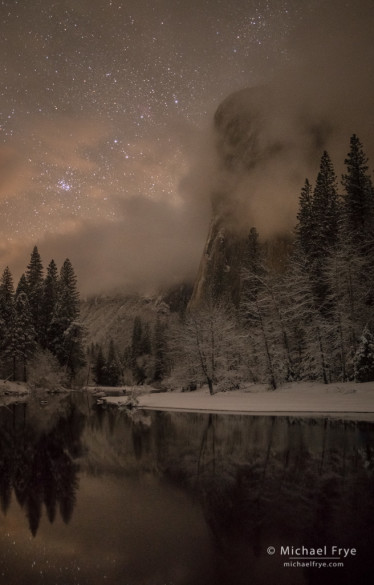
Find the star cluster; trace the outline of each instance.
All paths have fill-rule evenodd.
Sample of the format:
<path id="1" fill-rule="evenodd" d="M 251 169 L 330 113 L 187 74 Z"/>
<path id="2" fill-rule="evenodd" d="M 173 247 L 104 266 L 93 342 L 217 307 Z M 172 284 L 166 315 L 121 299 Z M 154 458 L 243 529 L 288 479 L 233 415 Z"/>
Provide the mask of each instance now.
<path id="1" fill-rule="evenodd" d="M 2 159 L 13 156 L 18 175 L 17 185 L 3 185 L 0 214 L 3 218 L 3 235 L 9 238 L 21 233 L 36 238 L 72 216 L 109 218 L 116 215 L 116 197 L 131 197 L 140 194 L 150 197 L 175 197 L 187 145 L 185 140 L 230 91 L 257 81 L 261 76 L 261 69 L 255 61 L 265 62 L 282 46 L 282 39 L 290 25 L 288 2 L 233 2 L 169 0 L 159 1 L 84 0 L 59 2 L 3 0 L 1 4 L 1 74 L 0 111 Z"/>

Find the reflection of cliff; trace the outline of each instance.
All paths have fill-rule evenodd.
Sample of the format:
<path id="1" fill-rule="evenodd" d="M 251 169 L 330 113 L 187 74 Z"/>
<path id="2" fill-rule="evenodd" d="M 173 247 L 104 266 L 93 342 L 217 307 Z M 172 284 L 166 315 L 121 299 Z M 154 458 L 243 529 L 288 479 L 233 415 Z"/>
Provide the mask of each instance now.
<path id="1" fill-rule="evenodd" d="M 100 434 L 93 426 L 86 436 L 87 445 L 96 445 L 95 468 L 106 468 L 128 475 L 143 473 L 157 474 L 191 495 L 201 505 L 216 546 L 223 583 L 248 583 L 248 571 L 252 574 L 259 563 L 272 564 L 266 553 L 266 546 L 283 543 L 318 547 L 337 543 L 341 546 L 356 546 L 360 551 L 360 568 L 347 562 L 343 578 L 339 572 L 340 583 L 348 583 L 353 575 L 373 569 L 371 549 L 374 545 L 372 530 L 374 519 L 374 430 L 372 424 L 308 419 L 169 413 L 163 412 L 145 413 L 134 420 L 115 409 L 102 413 Z M 310 571 L 305 579 L 295 580 L 295 583 L 328 583 L 334 583 L 332 576 Z M 284 574 L 285 582 L 279 577 L 278 584 L 289 583 L 289 575 Z"/>
<path id="2" fill-rule="evenodd" d="M 46 432 L 36 433 L 28 421 L 28 405 L 24 404 L 0 410 L 0 497 L 2 510 L 5 514 L 11 501 L 13 491 L 19 504 L 25 511 L 32 534 L 36 535 L 42 514 L 43 503 L 49 520 L 53 523 L 58 509 L 64 522 L 68 523 L 73 513 L 76 497 L 78 468 L 74 460 L 80 453 L 80 437 L 82 430 L 82 416 L 73 408 L 69 408 L 65 415 L 58 418 L 56 424 Z"/>
<path id="3" fill-rule="evenodd" d="M 189 425 L 184 423 L 184 415 L 157 413 L 154 420 L 153 437 L 159 469 L 168 480 L 190 491 L 200 502 L 217 547 L 222 582 L 241 584 L 248 583 L 248 573 L 253 574 L 258 563 L 272 561 L 267 558 L 266 549 L 269 544 L 295 544 L 318 548 L 322 545 L 356 546 L 360 553 L 360 563 L 352 559 L 345 562 L 344 576 L 339 572 L 338 584 L 350 583 L 354 577 L 370 574 L 374 569 L 371 551 L 374 545 L 372 530 L 374 519 L 374 471 L 373 426 L 365 423 L 351 424 L 325 420 L 307 421 L 274 417 L 224 417 L 216 415 L 189 415 Z M 296 580 L 295 583 L 335 583 L 333 575 L 308 569 L 304 579 Z M 279 576 L 278 583 L 289 583 L 289 575 Z"/>

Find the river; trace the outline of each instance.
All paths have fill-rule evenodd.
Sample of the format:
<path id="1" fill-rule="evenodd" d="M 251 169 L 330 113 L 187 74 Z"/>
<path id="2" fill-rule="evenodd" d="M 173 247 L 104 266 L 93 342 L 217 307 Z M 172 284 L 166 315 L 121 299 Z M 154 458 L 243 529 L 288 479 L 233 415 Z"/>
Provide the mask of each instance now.
<path id="1" fill-rule="evenodd" d="M 209 585 L 279 585 L 371 583 L 374 568 L 374 423 L 342 421 L 336 419 L 140 411 L 132 413 L 115 409 L 101 410 L 87 394 L 74 393 L 61 397 L 36 395 L 25 403 L 0 407 L 0 585 L 7 585 Z"/>

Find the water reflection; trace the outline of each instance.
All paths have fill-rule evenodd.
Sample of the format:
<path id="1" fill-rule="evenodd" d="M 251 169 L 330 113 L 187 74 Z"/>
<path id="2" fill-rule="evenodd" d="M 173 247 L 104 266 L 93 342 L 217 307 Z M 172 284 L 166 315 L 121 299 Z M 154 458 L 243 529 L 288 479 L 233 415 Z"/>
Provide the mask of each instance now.
<path id="1" fill-rule="evenodd" d="M 49 413 L 30 405 L 0 412 L 0 485 L 2 510 L 11 514 L 11 492 L 26 514 L 31 533 L 37 536 L 33 553 L 37 553 L 39 544 L 55 540 L 54 556 L 67 566 L 67 554 L 71 562 L 69 581 L 58 581 L 60 566 L 49 566 L 51 582 L 97 583 L 101 568 L 107 583 L 200 585 L 283 584 L 343 584 L 359 580 L 365 584 L 374 569 L 372 558 L 374 515 L 374 425 L 323 419 L 300 419 L 292 417 L 258 417 L 156 412 L 138 412 L 131 415 L 115 410 L 97 411 L 87 405 L 87 398 L 75 396 L 56 403 Z M 356 547 L 358 557 L 346 559 L 344 568 L 329 569 L 303 568 L 285 568 L 279 553 L 280 546 L 308 547 Z M 54 521 L 58 509 L 65 524 L 74 516 L 66 534 L 73 549 L 66 553 L 61 528 L 55 525 L 54 532 L 41 522 L 43 504 L 50 523 Z M 268 546 L 274 546 L 277 552 L 273 557 L 267 554 Z M 43 582 L 34 580 L 29 575 L 29 584 Z"/>
<path id="2" fill-rule="evenodd" d="M 38 529 L 44 504 L 47 516 L 50 522 L 54 522 L 58 509 L 64 522 L 68 523 L 73 513 L 78 485 L 78 466 L 74 461 L 81 453 L 80 437 L 84 426 L 84 418 L 71 402 L 66 402 L 64 411 L 59 411 L 54 424 L 46 428 L 35 425 L 35 418 L 27 416 L 28 407 L 26 404 L 14 405 L 0 409 L 0 498 L 2 511 L 6 513 L 10 505 L 12 493 L 13 492 L 19 504 L 25 511 L 31 533 L 35 536 Z M 47 415 L 40 412 L 39 419 Z"/>

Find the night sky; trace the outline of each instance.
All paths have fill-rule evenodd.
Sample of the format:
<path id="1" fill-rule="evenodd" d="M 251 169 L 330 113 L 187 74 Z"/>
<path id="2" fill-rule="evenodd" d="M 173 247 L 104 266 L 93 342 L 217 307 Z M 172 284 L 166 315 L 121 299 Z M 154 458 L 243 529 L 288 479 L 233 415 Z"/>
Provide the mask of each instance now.
<path id="1" fill-rule="evenodd" d="M 267 84 L 276 88 L 284 103 L 298 98 L 315 113 L 316 109 L 342 127 L 333 143 L 340 154 L 347 152 L 350 134 L 356 131 L 370 150 L 373 131 L 373 40 L 374 9 L 372 1 L 284 0 L 4 0 L 0 2 L 1 37 L 0 134 L 0 270 L 9 265 L 16 279 L 25 268 L 32 248 L 37 243 L 45 266 L 53 256 L 59 265 L 67 255 L 75 266 L 83 294 L 120 289 L 153 292 L 157 287 L 193 277 L 197 269 L 210 217 L 210 183 L 215 171 L 211 135 L 213 115 L 218 106 L 233 90 Z M 289 196 L 297 199 L 300 185 Z"/>

